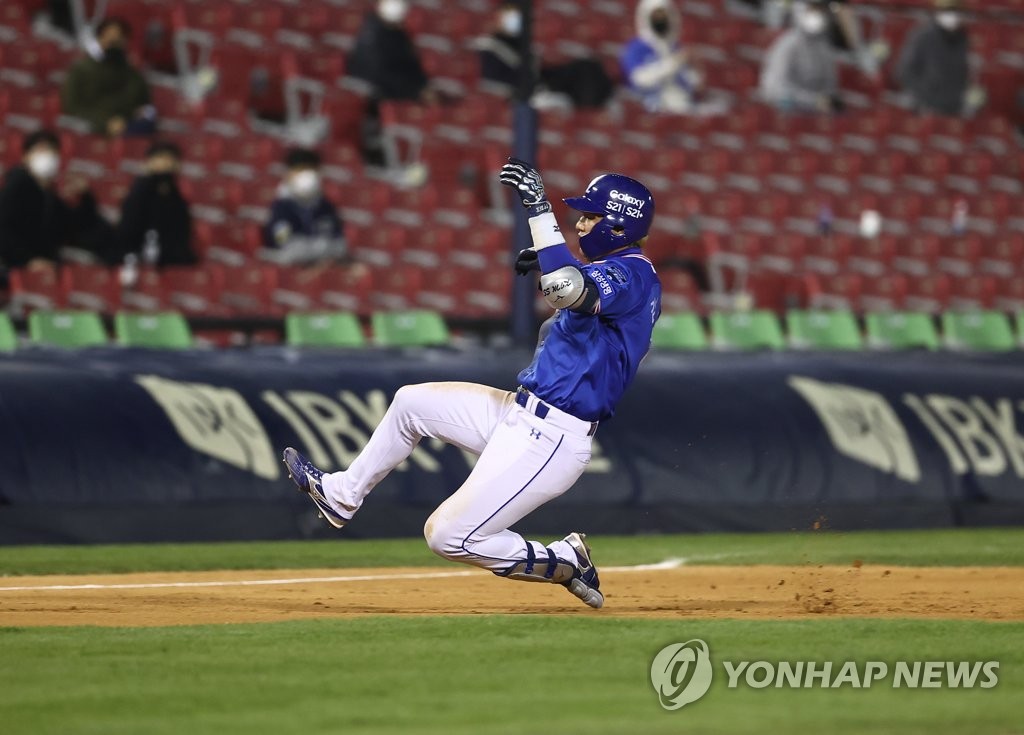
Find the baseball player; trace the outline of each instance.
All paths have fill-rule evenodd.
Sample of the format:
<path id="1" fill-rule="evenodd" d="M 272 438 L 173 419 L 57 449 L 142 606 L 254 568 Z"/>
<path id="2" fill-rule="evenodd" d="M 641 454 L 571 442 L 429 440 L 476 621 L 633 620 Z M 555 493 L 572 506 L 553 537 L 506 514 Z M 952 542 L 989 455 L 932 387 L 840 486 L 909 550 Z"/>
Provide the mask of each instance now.
<path id="1" fill-rule="evenodd" d="M 563 200 L 581 214 L 575 226 L 585 263 L 572 256 L 560 231 L 538 171 L 524 161 L 512 158 L 501 168 L 500 181 L 516 191 L 528 214 L 534 247 L 521 251 L 515 263 L 519 274 L 540 270 L 540 292 L 557 313 L 544 325 L 533 362 L 517 376 L 521 385 L 514 392 L 458 381 L 403 386 L 361 453 L 344 472 L 324 473 L 291 447 L 284 450 L 284 461 L 295 484 L 312 499 L 328 523 L 339 529 L 349 523 L 375 485 L 407 458 L 422 438 L 437 438 L 480 456 L 465 483 L 433 512 L 423 530 L 429 549 L 447 559 L 478 566 L 509 579 L 560 584 L 591 607 L 600 608 L 605 600 L 584 534 L 575 532 L 546 546 L 507 529 L 536 509 L 573 486 L 590 460 L 592 439 L 600 421 L 610 418 L 649 348 L 653 326 L 660 314 L 661 286 L 654 268 L 641 249 L 653 220 L 655 205 L 651 192 L 638 181 L 618 174 L 604 174 L 591 181 L 582 196 Z"/>

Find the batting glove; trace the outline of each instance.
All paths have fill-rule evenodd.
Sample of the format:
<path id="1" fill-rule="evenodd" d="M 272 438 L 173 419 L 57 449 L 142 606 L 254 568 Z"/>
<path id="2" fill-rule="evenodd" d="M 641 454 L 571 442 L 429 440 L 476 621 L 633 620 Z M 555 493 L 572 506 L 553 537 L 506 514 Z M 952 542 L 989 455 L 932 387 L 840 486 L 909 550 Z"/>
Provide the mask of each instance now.
<path id="1" fill-rule="evenodd" d="M 501 183 L 513 189 L 518 196 L 531 217 L 546 213 L 552 210 L 551 204 L 547 201 L 544 186 L 539 172 L 528 163 L 516 158 L 510 157 L 507 163 L 502 167 L 499 177 Z"/>
<path id="2" fill-rule="evenodd" d="M 528 248 L 520 251 L 515 261 L 515 270 L 518 275 L 526 275 L 532 271 L 539 271 L 540 269 L 538 254 L 536 250 L 532 248 Z"/>

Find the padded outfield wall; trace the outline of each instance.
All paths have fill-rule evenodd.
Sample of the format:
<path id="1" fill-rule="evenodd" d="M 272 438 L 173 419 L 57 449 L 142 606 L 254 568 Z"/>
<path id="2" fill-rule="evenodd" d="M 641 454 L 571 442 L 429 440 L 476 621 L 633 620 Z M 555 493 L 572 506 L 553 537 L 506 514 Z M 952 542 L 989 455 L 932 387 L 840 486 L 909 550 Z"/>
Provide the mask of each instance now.
<path id="1" fill-rule="evenodd" d="M 576 487 L 523 522 L 521 530 L 558 536 L 575 527 L 598 533 L 1024 524 L 1024 354 L 977 356 L 945 354 L 659 354 L 649 355 L 617 415 L 598 429 L 593 461 Z M 381 417 L 393 393 L 404 384 L 436 380 L 467 380 L 514 389 L 517 369 L 530 360 L 528 352 L 387 351 L 315 352 L 276 348 L 175 353 L 105 348 L 78 352 L 27 350 L 0 358 L 0 543 L 305 538 L 332 534 L 288 480 L 279 458 L 282 447 L 295 444 L 326 469 L 346 467 Z M 424 441 L 410 459 L 376 489 L 345 536 L 418 536 L 428 515 L 469 474 L 473 458 L 452 447 Z"/>

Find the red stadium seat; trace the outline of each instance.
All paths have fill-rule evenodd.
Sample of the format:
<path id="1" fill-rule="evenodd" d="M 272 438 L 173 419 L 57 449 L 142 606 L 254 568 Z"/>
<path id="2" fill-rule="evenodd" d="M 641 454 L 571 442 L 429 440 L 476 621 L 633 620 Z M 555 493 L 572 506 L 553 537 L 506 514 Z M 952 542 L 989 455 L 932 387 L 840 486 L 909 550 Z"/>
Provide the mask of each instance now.
<path id="1" fill-rule="evenodd" d="M 224 270 L 222 266 L 209 265 L 202 267 L 173 267 L 164 269 L 161 274 L 161 279 L 166 303 L 185 314 L 199 316 L 228 316 L 231 312 L 220 303 L 220 295 L 224 285 Z"/>
<path id="2" fill-rule="evenodd" d="M 14 313 L 19 314 L 38 309 L 53 309 L 63 307 L 65 303 L 56 269 L 14 269 L 9 272 L 10 294 L 10 308 Z"/>
<path id="3" fill-rule="evenodd" d="M 852 273 L 842 273 L 834 275 L 822 274 L 817 276 L 816 281 L 820 290 L 813 297 L 812 306 L 816 308 L 835 309 L 857 309 L 860 304 L 861 296 L 864 286 L 864 278 L 860 274 Z"/>
<path id="4" fill-rule="evenodd" d="M 370 296 L 370 303 L 374 309 L 383 310 L 405 310 L 415 307 L 418 292 L 422 291 L 424 280 L 422 271 L 418 268 L 411 266 L 398 266 L 394 267 L 379 268 L 374 270 L 374 289 Z"/>
<path id="5" fill-rule="evenodd" d="M 177 308 L 168 302 L 159 270 L 153 268 L 144 268 L 137 271 L 134 280 L 123 288 L 121 294 L 121 309 L 133 311 L 156 311 L 166 308 Z M 119 272 L 119 277 L 127 282 L 127 275 L 122 267 Z"/>
<path id="6" fill-rule="evenodd" d="M 250 264 L 244 267 L 226 269 L 219 301 L 235 316 L 282 316 L 285 309 L 272 301 L 272 296 L 277 286 L 277 268 L 270 266 L 255 266 Z"/>
<path id="7" fill-rule="evenodd" d="M 702 313 L 704 309 L 701 295 L 694 278 L 689 271 L 676 268 L 668 268 L 657 271 L 662 285 L 662 309 L 666 312 L 677 312 L 686 311 Z"/>
<path id="8" fill-rule="evenodd" d="M 60 279 L 66 305 L 70 308 L 90 310 L 108 314 L 116 312 L 120 305 L 120 284 L 115 270 L 102 266 L 74 265 L 64 265 L 61 271 Z"/>
<path id="9" fill-rule="evenodd" d="M 911 276 L 920 276 L 932 273 L 936 270 L 940 245 L 939 238 L 933 235 L 915 235 L 897 240 L 895 257 L 893 263 L 895 269 Z"/>
<path id="10" fill-rule="evenodd" d="M 463 304 L 463 308 L 467 316 L 475 318 L 492 318 L 507 315 L 511 307 L 511 297 L 513 273 L 511 268 L 506 269 L 491 269 L 477 273 L 468 285 Z"/>
<path id="11" fill-rule="evenodd" d="M 862 283 L 863 287 L 860 294 L 859 305 L 860 309 L 865 312 L 874 311 L 890 311 L 899 310 L 903 308 L 907 292 L 907 276 L 897 273 L 889 273 L 873 278 L 863 278 Z"/>
<path id="12" fill-rule="evenodd" d="M 986 239 L 983 243 L 981 256 L 979 262 L 979 269 L 982 273 L 1005 278 L 1024 275 L 1024 269 L 1022 265 L 1024 261 L 1024 235 L 1005 234 L 992 238 Z"/>
<path id="13" fill-rule="evenodd" d="M 824 274 L 834 275 L 848 269 L 853 245 L 852 238 L 833 235 L 831 236 L 819 236 L 808 238 L 808 249 L 803 258 L 802 267 L 808 271 Z"/>
<path id="14" fill-rule="evenodd" d="M 980 264 L 982 249 L 982 242 L 980 236 L 974 235 L 967 235 L 961 237 L 947 238 L 941 239 L 938 261 L 938 266 L 940 270 L 954 276 L 967 276 L 973 274 Z"/>
<path id="15" fill-rule="evenodd" d="M 905 302 L 906 309 L 917 311 L 922 311 L 934 314 L 945 310 L 949 304 L 951 286 L 949 277 L 945 274 L 936 274 L 908 278 L 907 283 L 908 287 Z"/>
<path id="16" fill-rule="evenodd" d="M 332 266 L 325 269 L 322 275 L 322 291 L 320 295 L 320 302 L 323 308 L 353 312 L 362 315 L 368 314 L 373 308 L 370 302 L 370 296 L 373 285 L 372 271 L 363 264 L 351 266 Z"/>
<path id="17" fill-rule="evenodd" d="M 854 242 L 849 259 L 849 265 L 852 271 L 862 274 L 868 277 L 877 277 L 892 270 L 897 250 L 897 240 L 893 236 L 883 236 L 873 238 L 859 238 Z"/>
<path id="18" fill-rule="evenodd" d="M 451 266 L 436 271 L 427 279 L 423 288 L 416 296 L 416 305 L 421 307 L 438 311 L 445 315 L 452 315 L 459 314 L 465 295 L 476 277 L 480 272 L 456 266 Z"/>
<path id="19" fill-rule="evenodd" d="M 968 276 L 951 278 L 949 306 L 954 309 L 967 310 L 989 309 L 993 307 L 996 299 L 996 279 L 990 276 Z"/>

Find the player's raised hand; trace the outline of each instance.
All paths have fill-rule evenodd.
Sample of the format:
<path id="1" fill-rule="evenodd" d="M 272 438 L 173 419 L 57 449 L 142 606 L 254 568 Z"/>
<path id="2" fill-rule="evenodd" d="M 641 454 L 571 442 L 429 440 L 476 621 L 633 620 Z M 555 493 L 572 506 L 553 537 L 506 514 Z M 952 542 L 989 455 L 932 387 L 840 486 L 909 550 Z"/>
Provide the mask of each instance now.
<path id="1" fill-rule="evenodd" d="M 538 254 L 536 250 L 532 248 L 527 248 L 520 251 L 516 258 L 514 267 L 518 275 L 526 275 L 532 271 L 539 271 L 540 269 Z"/>
<path id="2" fill-rule="evenodd" d="M 499 177 L 500 182 L 514 190 L 531 216 L 542 214 L 551 211 L 551 206 L 547 199 L 543 183 L 539 172 L 530 164 L 520 159 L 510 157 L 507 164 L 503 165 Z"/>

